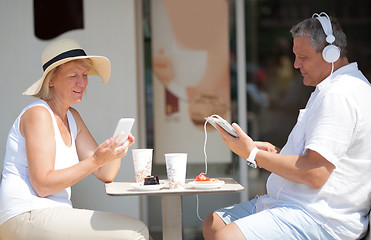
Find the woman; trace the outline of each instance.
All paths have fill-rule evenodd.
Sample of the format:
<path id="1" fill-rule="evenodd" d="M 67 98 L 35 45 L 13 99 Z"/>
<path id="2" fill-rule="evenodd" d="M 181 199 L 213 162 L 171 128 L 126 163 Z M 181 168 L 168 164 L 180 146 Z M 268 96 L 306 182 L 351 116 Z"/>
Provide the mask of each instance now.
<path id="1" fill-rule="evenodd" d="M 110 63 L 107 58 L 99 56 L 88 56 L 77 42 L 69 39 L 64 39 L 51 44 L 42 52 L 42 59 L 44 74 L 40 79 L 23 93 L 39 98 L 23 110 L 13 125 L 8 136 L 0 193 L 0 239 L 148 239 L 148 229 L 140 220 L 117 214 L 77 209 L 72 208 L 70 198 L 71 192 L 70 187 L 91 173 L 103 182 L 112 182 L 119 170 L 121 163 L 120 159 L 125 156 L 129 148 L 134 142 L 134 138 L 131 134 L 127 141 L 120 145 L 121 135 L 114 139 L 108 139 L 98 146 L 78 112 L 69 106 L 80 103 L 88 82 L 88 75 L 99 75 L 105 84 L 108 80 L 110 75 Z"/>

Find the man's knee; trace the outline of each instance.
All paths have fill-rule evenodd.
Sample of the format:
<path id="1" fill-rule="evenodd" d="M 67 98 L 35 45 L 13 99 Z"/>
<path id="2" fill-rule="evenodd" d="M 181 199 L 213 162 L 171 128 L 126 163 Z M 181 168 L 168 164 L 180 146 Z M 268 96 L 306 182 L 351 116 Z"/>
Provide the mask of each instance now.
<path id="1" fill-rule="evenodd" d="M 215 239 L 215 234 L 221 227 L 225 226 L 225 224 L 223 220 L 214 212 L 210 214 L 204 219 L 203 226 L 203 234 L 205 239 Z"/>
<path id="2" fill-rule="evenodd" d="M 226 225 L 226 224 L 214 211 L 213 213 L 208 215 L 205 219 L 203 225 L 203 233 L 204 237 L 206 240 L 210 239 L 217 240 L 230 240 L 228 239 L 234 240 L 245 239 L 244 235 L 243 235 L 238 226 L 234 223 L 233 223 Z"/>

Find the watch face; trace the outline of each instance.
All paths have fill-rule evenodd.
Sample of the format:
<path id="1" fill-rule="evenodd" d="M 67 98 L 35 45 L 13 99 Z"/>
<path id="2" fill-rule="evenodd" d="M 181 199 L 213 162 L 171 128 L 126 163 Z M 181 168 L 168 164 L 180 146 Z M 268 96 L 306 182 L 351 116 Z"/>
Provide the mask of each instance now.
<path id="1" fill-rule="evenodd" d="M 254 162 L 249 161 L 251 160 L 246 160 L 248 165 L 249 166 L 255 168 L 257 167 L 255 160 Z"/>

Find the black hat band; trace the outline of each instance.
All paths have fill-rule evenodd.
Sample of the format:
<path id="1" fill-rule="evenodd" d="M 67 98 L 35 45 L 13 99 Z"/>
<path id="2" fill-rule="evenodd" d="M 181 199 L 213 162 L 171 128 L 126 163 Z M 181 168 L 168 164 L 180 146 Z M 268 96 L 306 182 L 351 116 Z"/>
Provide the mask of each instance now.
<path id="1" fill-rule="evenodd" d="M 43 65 L 43 70 L 45 71 L 49 66 L 58 61 L 67 58 L 72 57 L 83 56 L 87 56 L 84 50 L 80 49 L 73 49 L 75 50 L 70 50 L 66 52 L 60 54 L 50 60 Z"/>

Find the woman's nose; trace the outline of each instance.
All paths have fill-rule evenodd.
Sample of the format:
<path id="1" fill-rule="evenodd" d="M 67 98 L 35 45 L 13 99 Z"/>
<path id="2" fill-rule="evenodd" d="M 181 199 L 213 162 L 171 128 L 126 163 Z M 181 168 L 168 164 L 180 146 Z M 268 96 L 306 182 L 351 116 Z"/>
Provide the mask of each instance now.
<path id="1" fill-rule="evenodd" d="M 77 79 L 77 80 L 76 84 L 79 86 L 86 86 L 87 82 L 87 78 L 86 80 L 87 77 L 83 75 L 79 75 Z"/>

